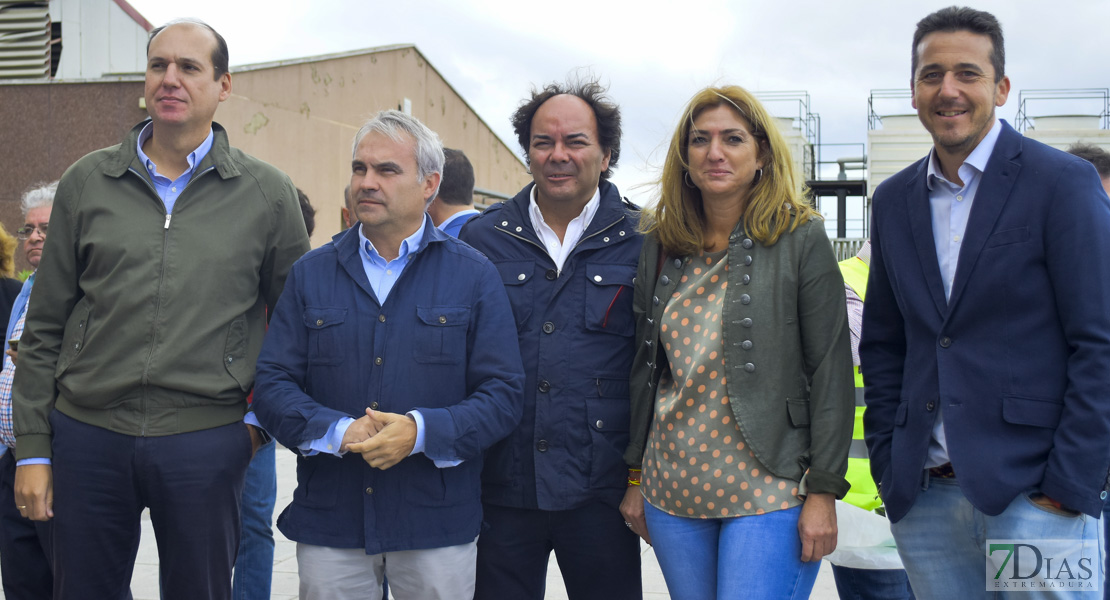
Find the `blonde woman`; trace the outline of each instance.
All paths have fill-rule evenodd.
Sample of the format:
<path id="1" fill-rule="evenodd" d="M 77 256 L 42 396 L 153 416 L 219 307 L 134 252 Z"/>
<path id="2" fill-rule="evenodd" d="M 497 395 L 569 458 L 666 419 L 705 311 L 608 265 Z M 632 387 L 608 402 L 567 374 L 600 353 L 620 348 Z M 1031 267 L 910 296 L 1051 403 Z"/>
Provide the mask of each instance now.
<path id="1" fill-rule="evenodd" d="M 738 86 L 703 89 L 691 99 L 673 136 L 664 164 L 659 202 L 645 214 L 643 229 L 647 235 L 639 263 L 634 296 L 638 349 L 631 375 L 631 443 L 625 455 L 632 484 L 621 508 L 632 529 L 653 544 L 671 595 L 684 600 L 736 598 L 808 598 L 822 557 L 835 549 L 836 533 L 834 501 L 850 487 L 844 477 L 852 427 L 854 401 L 851 358 L 842 279 L 822 222 L 802 194 L 787 146 L 772 119 L 754 96 Z"/>

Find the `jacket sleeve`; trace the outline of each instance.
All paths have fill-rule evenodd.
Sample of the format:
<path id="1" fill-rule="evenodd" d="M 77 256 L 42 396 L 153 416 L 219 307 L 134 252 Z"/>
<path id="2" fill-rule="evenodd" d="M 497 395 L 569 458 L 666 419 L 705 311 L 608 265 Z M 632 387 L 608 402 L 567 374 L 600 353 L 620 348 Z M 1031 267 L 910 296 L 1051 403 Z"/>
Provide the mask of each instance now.
<path id="1" fill-rule="evenodd" d="M 17 444 L 16 459 L 50 458 L 52 432 L 48 420 L 57 398 L 55 375 L 61 353 L 63 337 L 68 319 L 83 296 L 79 282 L 82 269 L 78 250 L 80 225 L 76 216 L 76 208 L 80 199 L 79 177 L 73 166 L 60 180 L 51 213 L 50 229 L 30 297 L 24 331 L 20 343 L 19 359 L 13 386 L 13 418 Z"/>
<path id="2" fill-rule="evenodd" d="M 887 270 L 883 240 L 884 208 L 891 203 L 884 198 L 882 185 L 875 194 L 871 235 L 871 258 L 859 349 L 860 362 L 865 384 L 866 409 L 863 419 L 872 477 L 880 485 L 880 493 L 891 463 L 891 442 L 903 385 L 903 373 L 907 350 L 903 316 L 896 300 L 890 276 Z"/>
<path id="3" fill-rule="evenodd" d="M 843 279 L 821 222 L 812 220 L 807 226 L 799 272 L 798 313 L 805 372 L 810 374 L 810 467 L 804 478 L 805 491 L 816 493 L 834 493 L 839 499 L 848 491 L 849 485 L 845 477 L 854 416 L 854 389 L 853 368 L 845 302 Z"/>
<path id="4" fill-rule="evenodd" d="M 466 378 L 467 397 L 456 405 L 438 408 L 415 407 L 423 416 L 425 427 L 425 455 L 440 460 L 473 460 L 481 457 L 483 451 L 512 432 L 520 422 L 523 410 L 524 372 L 519 349 L 516 324 L 502 280 L 493 264 L 484 259 L 472 288 L 472 307 L 467 335 Z"/>
<path id="5" fill-rule="evenodd" d="M 1110 436 L 1110 334 L 1110 224 L 1110 204 L 1093 169 L 1083 161 L 1073 161 L 1058 174 L 1054 196 L 1049 202 L 1045 227 L 1046 265 L 1061 327 L 1070 351 L 1067 361 L 1067 384 L 1063 399 L 1063 408 L 1041 484 L 1041 492 L 1067 506 L 1096 517 L 1102 512 L 1103 502 L 1099 495 L 1107 483 L 1110 454 L 1106 449 Z"/>
<path id="6" fill-rule="evenodd" d="M 290 272 L 285 290 L 272 313 L 270 324 L 257 365 L 255 392 L 252 407 L 261 424 L 275 439 L 288 448 L 296 448 L 305 442 L 323 437 L 331 426 L 341 418 L 352 416 L 318 403 L 305 392 L 308 363 L 308 331 L 303 322 L 305 299 L 297 277 L 298 266 Z"/>
<path id="7" fill-rule="evenodd" d="M 262 295 L 269 310 L 276 306 L 291 266 L 311 248 L 300 208 L 296 189 L 288 177 L 282 174 L 282 181 L 277 194 L 274 206 L 274 223 L 268 248 L 261 267 L 260 278 Z"/>
<path id="8" fill-rule="evenodd" d="M 650 296 L 655 286 L 660 247 L 656 235 L 646 235 L 638 263 L 633 292 L 633 315 L 636 327 L 636 346 L 630 374 L 630 440 L 624 454 L 624 460 L 631 468 L 640 468 L 652 418 L 655 390 L 653 370 L 649 365 L 654 360 L 658 344 L 647 344 L 655 329 L 648 320 L 651 314 Z"/>

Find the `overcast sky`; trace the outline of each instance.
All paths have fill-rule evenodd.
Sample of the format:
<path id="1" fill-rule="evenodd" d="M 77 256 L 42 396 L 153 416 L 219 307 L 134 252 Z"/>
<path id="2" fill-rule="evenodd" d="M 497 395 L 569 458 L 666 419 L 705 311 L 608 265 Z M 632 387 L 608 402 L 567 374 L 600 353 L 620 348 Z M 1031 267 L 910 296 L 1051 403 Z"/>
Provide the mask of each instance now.
<path id="1" fill-rule="evenodd" d="M 737 84 L 754 91 L 804 90 L 811 96 L 810 110 L 820 115 L 824 143 L 865 143 L 868 97 L 872 89 L 909 88 L 909 44 L 917 20 L 951 1 L 781 0 L 690 0 L 685 2 L 650 0 L 565 0 L 554 4 L 514 0 L 405 0 L 386 2 L 363 0 L 273 0 L 265 2 L 207 0 L 173 3 L 162 0 L 129 0 L 155 26 L 182 15 L 201 18 L 221 32 L 229 42 L 232 66 L 413 42 L 446 79 L 510 147 L 520 152 L 507 119 L 532 86 L 561 79 L 583 68 L 599 76 L 623 111 L 622 155 L 614 179 L 624 194 L 644 203 L 654 195 L 649 183 L 657 174 L 663 151 L 683 105 L 698 89 L 711 84 Z M 1110 20 L 1110 0 L 985 0 L 972 5 L 997 15 L 1006 32 L 1006 67 L 1013 93 L 998 115 L 1012 122 L 1018 107 L 1018 91 L 1051 88 L 1104 88 L 1110 86 L 1106 30 Z M 883 112 L 913 112 L 907 101 L 884 105 Z M 768 107 L 784 116 L 798 113 L 787 104 Z M 1069 112 L 1090 112 L 1088 105 L 1065 109 Z"/>

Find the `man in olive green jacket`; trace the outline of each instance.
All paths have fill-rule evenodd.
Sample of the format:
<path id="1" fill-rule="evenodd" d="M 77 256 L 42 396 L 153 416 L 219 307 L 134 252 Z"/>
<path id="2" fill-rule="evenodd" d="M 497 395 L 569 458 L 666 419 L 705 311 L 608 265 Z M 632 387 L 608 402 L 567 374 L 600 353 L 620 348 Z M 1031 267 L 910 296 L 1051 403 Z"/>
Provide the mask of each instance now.
<path id="1" fill-rule="evenodd" d="M 15 495 L 20 512 L 33 520 L 55 519 L 55 560 L 55 598 L 127 598 L 138 540 L 140 512 L 148 506 L 159 543 L 164 598 L 230 598 L 232 567 L 240 533 L 239 504 L 245 468 L 263 433 L 242 422 L 265 327 L 265 308 L 276 304 L 291 264 L 309 248 L 293 185 L 281 171 L 230 147 L 225 130 L 212 121 L 216 108 L 231 92 L 226 42 L 208 26 L 196 21 L 175 21 L 150 33 L 145 98 L 151 119 L 136 126 L 120 145 L 93 152 L 69 168 L 61 180 L 22 341 L 13 397 L 17 464 Z"/>

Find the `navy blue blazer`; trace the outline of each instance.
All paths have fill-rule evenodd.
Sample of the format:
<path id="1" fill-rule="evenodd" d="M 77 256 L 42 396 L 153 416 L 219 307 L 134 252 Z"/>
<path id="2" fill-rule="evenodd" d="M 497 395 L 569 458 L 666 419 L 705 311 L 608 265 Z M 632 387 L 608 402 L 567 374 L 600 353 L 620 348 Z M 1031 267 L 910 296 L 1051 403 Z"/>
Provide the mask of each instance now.
<path id="1" fill-rule="evenodd" d="M 860 348 L 868 408 L 863 419 L 873 472 L 892 522 L 907 514 L 921 489 L 922 473 L 937 409 L 942 407 L 948 454 L 964 495 L 977 509 L 988 515 L 999 515 L 1020 492 L 1036 489 L 1069 507 L 1094 516 L 1101 514 L 1110 461 L 1110 203 L 1091 164 L 1022 136 L 1005 123 L 973 202 L 950 297 L 946 303 L 934 242 L 926 181 L 927 157 L 880 184 L 874 196 L 871 263 Z"/>

